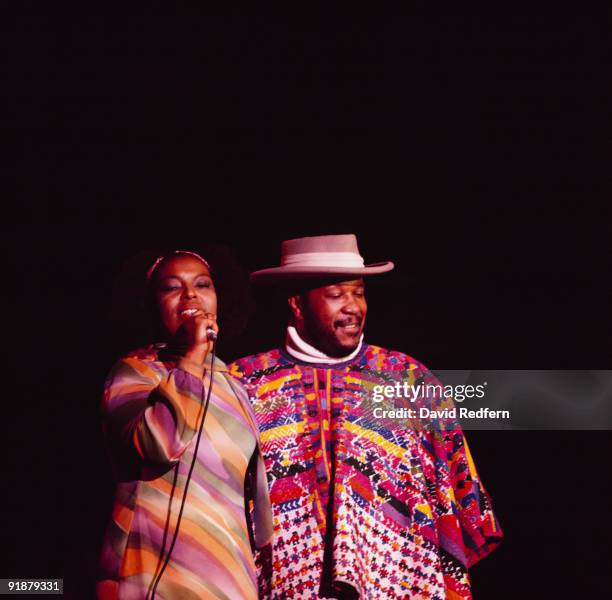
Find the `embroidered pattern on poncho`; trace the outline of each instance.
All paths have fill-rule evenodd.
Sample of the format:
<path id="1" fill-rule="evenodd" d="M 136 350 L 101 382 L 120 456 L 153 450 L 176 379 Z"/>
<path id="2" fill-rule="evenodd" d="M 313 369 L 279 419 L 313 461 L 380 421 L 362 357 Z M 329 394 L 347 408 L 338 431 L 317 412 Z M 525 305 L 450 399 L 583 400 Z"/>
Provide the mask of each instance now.
<path id="1" fill-rule="evenodd" d="M 363 599 L 421 598 L 434 600 L 472 598 L 467 569 L 497 546 L 503 536 L 491 508 L 488 495 L 481 484 L 460 427 L 436 432 L 409 428 L 372 418 L 371 410 L 365 410 L 373 385 L 389 383 L 389 375 L 412 382 L 439 383 L 421 363 L 401 353 L 366 344 L 350 363 L 329 366 L 300 363 L 279 349 L 241 359 L 230 365 L 230 373 L 239 378 L 248 391 L 258 423 L 273 505 L 274 527 L 271 598 L 309 599 L 330 594 L 329 582 L 345 582 L 356 588 Z"/>

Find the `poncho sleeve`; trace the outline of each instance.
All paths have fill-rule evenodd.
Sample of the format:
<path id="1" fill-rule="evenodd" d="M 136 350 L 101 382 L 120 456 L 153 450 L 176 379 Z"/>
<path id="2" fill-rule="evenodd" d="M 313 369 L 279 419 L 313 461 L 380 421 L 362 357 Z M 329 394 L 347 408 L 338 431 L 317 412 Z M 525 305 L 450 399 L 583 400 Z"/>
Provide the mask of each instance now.
<path id="1" fill-rule="evenodd" d="M 501 543 L 503 535 L 501 528 L 493 511 L 490 498 L 481 481 L 477 472 L 465 436 L 457 425 L 453 430 L 433 433 L 433 445 L 438 467 L 438 477 L 442 482 L 441 490 L 447 489 L 452 510 L 459 523 L 459 531 L 450 521 L 455 521 L 444 516 L 439 519 L 437 525 L 442 547 L 457 558 L 468 568 L 490 553 Z"/>
<path id="2" fill-rule="evenodd" d="M 503 535 L 501 528 L 492 509 L 491 500 L 480 479 L 473 460 L 463 431 L 457 418 L 439 418 L 428 423 L 420 422 L 429 440 L 428 444 L 435 467 L 435 496 L 434 502 L 436 518 L 435 527 L 437 531 L 441 548 L 467 568 L 471 566 L 490 553 L 501 543 Z M 415 374 L 421 383 L 434 387 L 425 389 L 440 390 L 444 387 L 434 374 L 419 362 Z M 456 405 L 451 397 L 444 397 L 437 392 L 425 401 L 426 406 L 437 410 L 451 409 Z"/>

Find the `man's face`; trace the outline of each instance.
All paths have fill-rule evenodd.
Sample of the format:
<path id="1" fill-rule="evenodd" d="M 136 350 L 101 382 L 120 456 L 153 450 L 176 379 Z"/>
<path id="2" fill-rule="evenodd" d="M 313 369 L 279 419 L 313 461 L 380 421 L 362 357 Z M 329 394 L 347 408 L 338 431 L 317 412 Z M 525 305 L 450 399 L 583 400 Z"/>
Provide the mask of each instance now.
<path id="1" fill-rule="evenodd" d="M 347 281 L 333 281 L 328 285 L 314 288 L 298 296 L 289 297 L 289 303 L 293 313 L 296 328 L 300 336 L 306 341 L 329 356 L 336 357 L 345 356 L 357 348 L 364 328 L 367 311 L 364 280 L 361 278 Z"/>

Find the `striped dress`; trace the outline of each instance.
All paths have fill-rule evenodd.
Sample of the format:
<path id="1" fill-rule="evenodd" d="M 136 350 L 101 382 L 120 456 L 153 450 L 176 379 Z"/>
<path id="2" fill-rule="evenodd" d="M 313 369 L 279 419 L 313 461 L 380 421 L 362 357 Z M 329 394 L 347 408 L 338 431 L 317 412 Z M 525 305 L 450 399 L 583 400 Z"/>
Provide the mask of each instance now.
<path id="1" fill-rule="evenodd" d="M 188 472 L 194 455 L 198 427 L 209 382 L 210 354 L 205 369 L 187 360 L 161 354 L 155 345 L 136 352 L 118 362 L 107 379 L 102 404 L 104 426 L 117 479 L 115 502 L 103 544 L 97 590 L 100 599 L 141 600 L 150 595 L 152 583 L 169 548 L 175 530 Z M 257 430 L 246 395 L 240 384 L 230 378 L 223 362 L 215 360 L 213 386 L 203 431 L 179 529 L 179 534 L 168 564 L 157 587 L 156 598 L 165 600 L 228 599 L 258 599 L 258 585 L 253 555 L 254 546 L 268 548 L 271 535 L 271 514 L 264 467 L 258 447 Z"/>
<path id="2" fill-rule="evenodd" d="M 359 353 L 348 362 L 333 365 L 305 363 L 278 349 L 241 359 L 230 365 L 230 372 L 242 381 L 249 393 L 260 430 L 261 444 L 269 480 L 274 522 L 272 599 L 308 599 L 334 596 L 352 588 L 360 598 L 375 600 L 408 598 L 435 600 L 456 600 L 472 598 L 467 569 L 499 545 L 502 534 L 472 460 L 463 433 L 456 423 L 433 431 L 409 426 L 406 420 L 377 418 L 372 409 L 373 386 L 398 383 L 434 385 L 439 382 L 422 364 L 407 355 L 364 343 Z"/>

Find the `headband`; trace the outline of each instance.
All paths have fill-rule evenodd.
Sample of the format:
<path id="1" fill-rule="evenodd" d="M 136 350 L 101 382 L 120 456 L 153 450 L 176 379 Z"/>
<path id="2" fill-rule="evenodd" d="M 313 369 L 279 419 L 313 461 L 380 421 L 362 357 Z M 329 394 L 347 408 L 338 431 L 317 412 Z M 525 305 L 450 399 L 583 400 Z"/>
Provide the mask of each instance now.
<path id="1" fill-rule="evenodd" d="M 174 250 L 167 254 L 158 257 L 149 268 L 146 273 L 146 277 L 149 281 L 151 279 L 152 275 L 161 262 L 167 258 L 176 255 L 180 255 L 182 254 L 192 256 L 196 258 L 202 262 L 210 271 L 211 269 L 209 263 L 205 259 L 195 252 L 183 250 Z"/>

